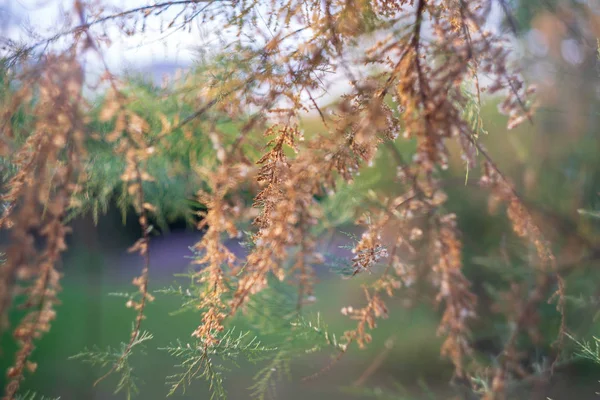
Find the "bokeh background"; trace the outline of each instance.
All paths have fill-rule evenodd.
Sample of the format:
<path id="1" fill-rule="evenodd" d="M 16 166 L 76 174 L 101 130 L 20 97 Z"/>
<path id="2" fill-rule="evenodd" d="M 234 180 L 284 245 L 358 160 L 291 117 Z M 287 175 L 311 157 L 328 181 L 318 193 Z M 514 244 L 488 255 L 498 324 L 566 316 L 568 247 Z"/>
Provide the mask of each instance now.
<path id="1" fill-rule="evenodd" d="M 488 134 L 480 138 L 503 171 L 511 178 L 526 201 L 547 221 L 564 260 L 577 251 L 571 237 L 576 233 L 597 241 L 600 223 L 581 211 L 600 211 L 600 68 L 597 39 L 600 35 L 600 0 L 525 0 L 496 2 L 493 26 L 515 36 L 510 45 L 527 81 L 537 85 L 535 122 L 507 132 L 506 118 L 498 113 L 499 99 L 486 97 L 480 114 Z M 138 256 L 125 251 L 140 235 L 135 219 L 123 221 L 118 208 L 112 206 L 96 225 L 92 215 L 76 218 L 62 267 L 64 276 L 60 307 L 51 331 L 41 339 L 33 357 L 40 362 L 37 371 L 25 381 L 24 389 L 67 400 L 123 398 L 112 393 L 114 376 L 94 388 L 92 384 L 102 371 L 68 358 L 89 346 L 117 346 L 128 334 L 134 314 L 114 293 L 131 291 L 131 279 L 138 274 L 142 264 Z M 308 355 L 294 363 L 293 379 L 279 383 L 277 399 L 335 399 L 379 397 L 393 399 L 450 398 L 451 365 L 439 356 L 440 339 L 435 335 L 440 314 L 428 303 L 405 309 L 392 298 L 390 319 L 380 321 L 373 343 L 365 350 L 352 350 L 332 369 L 313 381 L 301 382 L 299 378 L 317 371 L 329 362 L 330 354 Z M 450 209 L 457 214 L 463 235 L 465 272 L 477 292 L 485 292 L 487 283 L 508 270 L 498 260 L 501 249 L 511 246 L 508 221 L 482 191 L 465 178 L 465 166 L 457 156 L 447 174 Z M 161 296 L 149 306 L 145 328 L 155 336 L 151 348 L 133 361 L 143 382 L 139 399 L 163 399 L 168 391 L 163 378 L 173 373 L 173 362 L 166 353 L 154 350 L 178 338 L 187 339 L 200 317 L 191 313 L 171 315 L 178 307 L 178 300 Z M 180 51 L 173 53 L 149 42 L 127 44 L 110 55 L 110 61 L 121 73 L 158 84 L 162 76 L 193 63 L 198 50 L 194 43 L 180 43 Z M 174 274 L 186 272 L 192 254 L 189 249 L 201 236 L 182 220 L 169 222 L 169 231 L 151 241 L 151 290 L 161 289 L 178 281 Z M 595 318 L 600 302 L 600 263 L 592 260 L 569 280 L 569 306 L 568 327 L 578 337 L 587 339 L 600 334 L 600 321 Z M 521 398 L 594 399 L 600 389 L 600 369 L 591 362 L 574 360 L 555 374 L 549 387 L 524 389 Z M 322 268 L 318 273 L 320 280 L 312 312 L 319 310 L 329 324 L 329 330 L 340 334 L 352 324 L 339 311 L 359 295 L 360 280 L 340 282 L 341 277 Z M 34 2 L 7 0 L 0 4 L 0 30 L 6 35 L 17 35 L 25 23 L 50 27 L 60 2 Z M 375 166 L 361 174 L 355 190 L 388 189 L 395 175 L 388 153 L 382 150 Z M 257 366 L 243 364 L 232 371 L 226 384 L 231 399 L 246 399 Z M 321 246 L 329 253 L 347 257 L 348 251 L 339 247 L 349 242 L 343 232 L 357 230 L 349 224 L 324 237 Z M 0 339 L 0 370 L 6 370 L 14 350 L 9 333 Z M 558 327 L 553 305 L 548 305 L 548 319 L 540 322 L 550 342 Z M 493 354 L 502 348 L 479 329 L 476 346 Z M 182 398 L 207 398 L 204 382 L 195 383 Z M 304 122 L 307 132 L 319 122 L 308 117 Z M 245 250 L 233 240 L 231 246 L 240 254 Z M 502 12 L 501 2 L 511 10 L 508 16 Z M 343 208 L 343 198 L 330 209 Z M 376 368 L 372 374 L 364 374 L 375 362 Z M 6 237 L 0 236 L 0 245 L 6 245 Z M 118 59 L 126 52 L 131 59 Z"/>

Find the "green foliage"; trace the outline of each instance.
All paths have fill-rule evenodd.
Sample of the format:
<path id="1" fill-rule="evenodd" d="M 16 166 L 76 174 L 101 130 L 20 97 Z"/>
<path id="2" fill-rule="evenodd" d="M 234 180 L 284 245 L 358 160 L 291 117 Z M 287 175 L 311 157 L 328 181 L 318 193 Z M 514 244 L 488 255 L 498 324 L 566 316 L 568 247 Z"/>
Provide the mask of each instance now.
<path id="1" fill-rule="evenodd" d="M 169 314 L 171 315 L 175 315 L 187 312 L 192 312 L 197 311 L 200 297 L 198 295 L 199 286 L 197 285 L 192 273 L 188 274 L 178 274 L 178 277 L 185 276 L 190 278 L 191 284 L 189 288 L 184 288 L 180 285 L 176 286 L 170 286 L 156 291 L 155 293 L 175 297 L 181 301 L 180 306 Z"/>
<path id="2" fill-rule="evenodd" d="M 183 220 L 191 226 L 196 222 L 196 211 L 205 206 L 194 201 L 198 189 L 207 189 L 204 178 L 194 170 L 198 165 L 210 169 L 217 161 L 213 143 L 206 131 L 217 132 L 222 146 L 232 145 L 244 120 L 235 123 L 226 116 L 215 111 L 208 112 L 188 125 L 175 128 L 179 121 L 195 112 L 193 99 L 186 98 L 195 94 L 185 84 L 181 89 L 174 85 L 164 88 L 159 87 L 139 77 L 131 76 L 125 79 L 123 91 L 128 100 L 126 109 L 142 118 L 149 126 L 144 139 L 155 145 L 156 153 L 146 161 L 145 168 L 154 181 L 142 183 L 147 202 L 155 205 L 154 224 L 166 231 L 170 222 Z M 124 221 L 134 202 L 121 178 L 126 163 L 125 156 L 117 151 L 118 141 L 109 140 L 109 135 L 115 131 L 115 121 L 103 122 L 100 117 L 106 99 L 101 97 L 94 100 L 88 113 L 86 147 L 88 158 L 85 167 L 86 179 L 80 182 L 81 190 L 74 198 L 67 221 L 83 214 L 91 214 L 95 222 L 114 205 L 118 206 Z M 237 65 L 237 72 L 242 71 L 241 64 L 235 64 L 235 60 L 222 56 L 208 63 L 198 65 L 195 69 L 186 75 L 197 87 L 226 81 L 210 71 L 216 64 L 218 74 L 225 74 L 230 78 L 232 65 Z M 23 104 L 12 116 L 10 128 L 15 136 L 15 144 L 22 145 L 28 136 L 35 121 Z M 4 191 L 6 183 L 18 170 L 8 159 L 0 158 L 0 189 Z M 0 105 L 9 104 L 15 88 L 4 84 L 6 73 L 0 66 Z M 36 102 L 35 92 L 31 104 Z"/>
<path id="3" fill-rule="evenodd" d="M 17 395 L 16 399 L 14 400 L 60 400 L 60 397 L 54 398 L 38 395 L 37 393 L 29 391 L 22 395 Z"/>
<path id="4" fill-rule="evenodd" d="M 277 381 L 286 377 L 291 379 L 291 365 L 292 361 L 306 354 L 326 349 L 341 351 L 343 347 L 334 334 L 330 333 L 318 314 L 315 320 L 299 316 L 297 306 L 297 288 L 271 276 L 267 288 L 250 298 L 243 316 L 237 316 L 236 323 L 245 327 L 242 334 L 234 335 L 234 328 L 225 332 L 216 346 L 206 346 L 202 341 L 191 344 L 178 341 L 173 345 L 159 349 L 167 352 L 179 360 L 177 367 L 182 371 L 167 378 L 170 386 L 169 396 L 180 390 L 184 392 L 194 380 L 206 380 L 211 390 L 211 398 L 218 399 L 225 398 L 224 375 L 229 369 L 230 364 L 237 365 L 236 361 L 241 358 L 253 362 L 268 360 L 265 365 L 254 375 L 254 383 L 250 388 L 252 398 L 263 400 L 274 395 Z M 186 280 L 187 284 L 175 284 L 155 292 L 179 299 L 181 303 L 172 314 L 178 314 L 189 311 L 197 314 L 202 291 L 207 289 L 205 284 L 198 282 L 193 272 L 176 275 Z M 260 332 L 261 339 L 268 340 L 269 345 L 262 345 L 251 332 Z M 247 245 L 253 245 L 251 236 Z M 252 335 L 252 340 L 245 340 Z"/>
<path id="5" fill-rule="evenodd" d="M 483 120 L 481 114 L 481 104 L 479 94 L 473 93 L 473 91 L 463 87 L 462 93 L 467 98 L 467 102 L 463 109 L 463 119 L 471 127 L 471 135 L 474 142 L 476 142 L 482 134 L 487 135 L 488 133 L 483 124 Z M 467 184 L 471 165 L 468 156 L 465 160 L 466 166 L 465 181 L 465 185 Z"/>
<path id="6" fill-rule="evenodd" d="M 555 12 L 559 7 L 572 8 L 583 7 L 584 2 L 576 0 L 543 0 L 539 1 L 525 0 L 501 0 L 501 3 L 506 6 L 503 20 L 505 27 L 516 30 L 516 34 L 524 34 L 528 32 L 531 27 L 532 22 L 536 16 L 543 12 Z"/>
<path id="7" fill-rule="evenodd" d="M 279 352 L 254 376 L 254 383 L 250 388 L 253 399 L 264 400 L 268 398 L 276 398 L 276 383 L 284 378 L 291 379 L 292 375 L 291 370 L 291 365 L 292 361 L 306 354 L 314 353 L 327 348 L 338 353 L 345 350 L 345 344 L 339 342 L 335 334 L 332 334 L 323 323 L 319 313 L 314 321 L 300 316 L 293 321 L 289 323 L 291 330 L 279 331 L 282 338 L 278 345 Z M 282 331 L 286 335 L 281 335 Z"/>
<path id="8" fill-rule="evenodd" d="M 580 358 L 589 360 L 597 364 L 600 364 L 600 338 L 594 336 L 592 342 L 584 340 L 579 341 L 572 336 L 568 334 L 566 335 L 573 341 L 574 341 L 577 346 L 577 350 L 575 352 L 575 356 Z"/>
<path id="9" fill-rule="evenodd" d="M 128 346 L 130 349 L 137 348 L 143 350 L 145 346 L 145 342 L 150 340 L 154 337 L 148 332 L 138 332 L 137 336 L 132 342 L 130 346 L 128 343 L 122 343 L 119 349 L 109 347 L 104 350 L 97 347 L 90 349 L 84 349 L 84 351 L 73 356 L 69 359 L 78 360 L 96 366 L 103 368 L 108 367 L 112 368 L 120 377 L 115 390 L 115 394 L 124 392 L 128 400 L 138 393 L 140 380 L 134 373 L 134 369 L 130 359 L 134 352 L 127 350 Z"/>
<path id="10" fill-rule="evenodd" d="M 173 275 L 179 279 L 183 279 L 188 283 L 185 285 L 178 283 L 172 285 L 155 291 L 156 294 L 172 297 L 177 299 L 180 303 L 177 309 L 171 312 L 170 315 L 176 315 L 188 312 L 196 313 L 200 310 L 204 310 L 201 306 L 202 294 L 206 291 L 210 291 L 211 289 L 210 285 L 198 281 L 198 273 L 191 268 L 188 272 Z M 198 257 L 196 249 L 190 248 L 194 256 L 190 257 L 191 259 Z"/>
<path id="11" fill-rule="evenodd" d="M 215 345 L 210 345 L 200 340 L 192 344 L 178 341 L 174 344 L 161 349 L 179 360 L 178 368 L 183 371 L 166 378 L 170 387 L 169 396 L 181 390 L 185 393 L 187 387 L 195 380 L 203 379 L 208 382 L 211 395 L 210 399 L 226 399 L 226 392 L 223 386 L 223 373 L 228 370 L 227 363 L 239 366 L 237 362 L 241 357 L 251 362 L 255 362 L 265 359 L 267 355 L 277 349 L 264 346 L 256 337 L 249 338 L 249 332 L 241 332 L 236 335 L 234 328 L 226 331 L 218 338 L 219 342 Z"/>
<path id="12" fill-rule="evenodd" d="M 160 145 L 155 155 L 147 161 L 147 172 L 155 181 L 144 183 L 144 192 L 148 201 L 161 211 L 156 217 L 156 223 L 165 230 L 169 222 L 178 219 L 183 219 L 192 224 L 194 217 L 188 201 L 193 198 L 202 183 L 197 174 L 191 173 L 196 160 L 201 160 L 207 165 L 211 164 L 212 146 L 209 138 L 198 128 L 192 130 L 193 137 L 187 138 L 184 129 L 175 129 L 168 136 L 160 137 L 165 128 L 162 118 L 172 124 L 179 115 L 186 115 L 192 112 L 191 108 L 178 102 L 176 96 L 168 96 L 165 90 L 139 80 L 133 80 L 127 83 L 126 91 L 128 98 L 132 99 L 126 108 L 146 121 L 150 127 L 146 137 L 148 141 Z M 87 177 L 81 194 L 78 198 L 79 203 L 72 216 L 91 212 L 96 222 L 102 213 L 106 213 L 110 203 L 116 200 L 124 220 L 132 201 L 121 181 L 121 175 L 125 167 L 125 155 L 117 156 L 115 149 L 119 142 L 112 142 L 107 138 L 115 128 L 115 122 L 101 122 L 99 116 L 104 103 L 100 100 L 91 111 L 90 131 L 96 133 L 95 137 L 88 140 L 89 161 L 86 169 Z"/>
<path id="13" fill-rule="evenodd" d="M 335 273 L 344 277 L 351 277 L 354 273 L 354 269 L 352 265 L 352 261 L 346 257 L 342 257 L 334 255 L 327 255 L 327 258 L 324 264 L 324 266 Z"/>
<path id="14" fill-rule="evenodd" d="M 277 337 L 288 330 L 290 323 L 298 316 L 297 303 L 297 289 L 272 277 L 269 281 L 269 287 L 252 297 L 248 303 L 246 313 L 242 320 L 249 325 L 252 329 L 264 335 L 268 335 Z"/>
<path id="15" fill-rule="evenodd" d="M 356 218 L 356 210 L 368 204 L 380 204 L 377 202 L 373 201 L 374 189 L 385 184 L 390 177 L 388 174 L 381 173 L 384 168 L 381 164 L 385 161 L 382 160 L 372 166 L 363 168 L 352 184 L 340 182 L 334 195 L 326 198 L 322 203 L 323 209 L 330 227 L 337 227 L 349 224 Z M 326 229 L 328 225 L 321 228 Z"/>
<path id="16" fill-rule="evenodd" d="M 581 215 L 590 218 L 596 219 L 600 219 L 600 211 L 593 211 L 581 209 L 579 209 L 578 212 Z"/>
<path id="17" fill-rule="evenodd" d="M 331 271 L 335 273 L 344 277 L 348 277 L 353 276 L 355 272 L 352 260 L 347 257 L 342 257 L 335 254 L 326 254 L 326 259 L 323 265 Z M 340 233 L 349 238 L 350 242 L 347 244 L 338 246 L 339 249 L 343 249 L 351 252 L 360 240 L 354 233 L 341 231 Z"/>
<path id="18" fill-rule="evenodd" d="M 173 345 L 159 349 L 167 352 L 179 360 L 177 368 L 183 371 L 167 378 L 170 386 L 169 396 L 180 390 L 184 392 L 194 380 L 206 380 L 211 390 L 211 399 L 225 399 L 224 375 L 229 369 L 230 364 L 237 366 L 236 360 L 242 358 L 251 362 L 267 361 L 255 375 L 253 384 L 250 388 L 252 398 L 262 400 L 275 397 L 276 382 L 285 378 L 291 379 L 292 361 L 305 355 L 327 349 L 339 352 L 345 347 L 323 322 L 319 313 L 313 320 L 299 315 L 297 307 L 297 288 L 272 277 L 267 288 L 253 296 L 246 306 L 244 315 L 236 317 L 236 323 L 246 328 L 236 336 L 233 328 L 224 332 L 217 346 L 206 346 L 201 341 L 191 344 L 178 341 Z M 173 285 L 155 292 L 180 299 L 181 303 L 172 315 L 187 312 L 198 312 L 200 293 L 207 288 L 196 280 L 192 272 L 177 275 L 189 281 L 189 285 Z M 266 345 L 261 344 L 250 332 L 258 332 Z"/>

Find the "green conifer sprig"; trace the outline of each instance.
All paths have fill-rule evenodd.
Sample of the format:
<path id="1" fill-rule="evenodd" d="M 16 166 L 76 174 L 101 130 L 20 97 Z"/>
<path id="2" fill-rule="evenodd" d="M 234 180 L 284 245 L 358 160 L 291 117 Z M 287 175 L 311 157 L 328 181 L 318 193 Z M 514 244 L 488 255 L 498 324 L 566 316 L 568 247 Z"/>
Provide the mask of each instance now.
<path id="1" fill-rule="evenodd" d="M 128 400 L 132 399 L 139 391 L 140 380 L 134 373 L 134 368 L 130 361 L 131 356 L 135 353 L 131 351 L 127 352 L 128 343 L 121 343 L 120 348 L 107 347 L 106 349 L 101 349 L 95 346 L 90 349 L 85 348 L 82 352 L 70 357 L 73 360 L 79 360 L 86 363 L 103 368 L 110 366 L 119 375 L 119 379 L 114 394 L 123 392 Z M 154 338 L 149 332 L 144 331 L 139 333 L 132 343 L 131 348 L 141 349 L 143 352 L 146 342 Z"/>
<path id="2" fill-rule="evenodd" d="M 184 343 L 180 341 L 163 348 L 158 349 L 168 353 L 179 360 L 178 368 L 182 371 L 167 377 L 167 384 L 170 385 L 169 397 L 180 390 L 184 393 L 194 380 L 205 380 L 209 385 L 211 395 L 209 399 L 226 399 L 226 393 L 223 383 L 223 373 L 228 370 L 228 363 L 238 367 L 237 363 L 241 358 L 254 363 L 266 358 L 271 353 L 277 349 L 262 344 L 255 336 L 251 336 L 249 332 L 235 332 L 235 327 L 224 332 L 219 338 L 219 342 L 215 345 L 209 346 L 201 340 L 194 343 Z"/>
<path id="3" fill-rule="evenodd" d="M 36 392 L 27 391 L 27 392 L 21 395 L 16 395 L 16 400 L 60 400 L 60 397 L 49 397 L 37 394 Z"/>

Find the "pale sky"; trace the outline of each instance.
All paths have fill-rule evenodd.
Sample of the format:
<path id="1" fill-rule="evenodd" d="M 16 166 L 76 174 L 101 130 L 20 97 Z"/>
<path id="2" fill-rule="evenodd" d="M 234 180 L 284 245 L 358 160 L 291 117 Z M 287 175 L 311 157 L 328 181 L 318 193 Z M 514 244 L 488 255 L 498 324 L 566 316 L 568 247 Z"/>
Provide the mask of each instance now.
<path id="1" fill-rule="evenodd" d="M 200 25 L 200 21 L 191 24 L 191 33 L 187 30 L 170 31 L 166 34 L 160 34 L 160 20 L 170 21 L 170 17 L 175 15 L 183 8 L 175 6 L 165 11 L 162 17 L 149 18 L 144 34 L 127 37 L 117 33 L 116 28 L 109 32 L 113 43 L 103 51 L 111 72 L 118 74 L 124 70 L 146 72 L 156 79 L 164 73 L 172 73 L 176 67 L 185 67 L 197 60 L 197 47 L 215 44 L 215 32 L 222 33 L 222 27 L 215 23 Z M 30 24 L 41 37 L 48 37 L 59 31 L 67 30 L 79 24 L 78 20 L 67 22 L 65 27 L 64 11 L 73 11 L 74 0 L 0 0 L 0 35 L 16 40 L 21 39 L 32 42 L 22 27 Z M 122 9 L 130 9 L 158 2 L 157 0 L 97 0 L 108 6 L 118 5 Z M 98 76 L 103 70 L 98 57 L 90 51 L 86 60 L 86 70 L 89 77 Z M 347 80 L 342 76 L 331 76 L 336 83 L 328 95 L 339 94 L 347 89 Z M 491 21 L 496 25 L 502 13 L 497 6 L 492 13 Z M 265 0 L 266 5 L 271 2 Z M 110 22 L 105 26 L 111 26 Z"/>
<path id="2" fill-rule="evenodd" d="M 114 36 L 115 41 L 105 53 L 111 67 L 116 67 L 142 65 L 161 62 L 188 64 L 195 59 L 194 48 L 210 40 L 211 32 L 220 29 L 217 25 L 200 27 L 199 24 L 192 24 L 192 32 L 184 31 L 173 32 L 167 35 L 159 33 L 160 18 L 151 18 L 144 35 L 135 35 L 131 38 L 126 38 Z M 61 10 L 72 10 L 74 1 L 70 0 L 0 0 L 0 28 L 5 36 L 14 39 L 25 38 L 24 33 L 19 26 L 19 21 L 27 22 L 39 32 L 49 35 L 56 32 L 60 28 Z M 102 0 L 102 4 L 117 5 L 123 9 L 129 9 L 154 3 L 152 0 Z M 163 14 L 165 20 L 174 15 L 182 8 L 173 6 Z M 11 24 L 2 30 L 2 22 L 8 14 Z M 76 25 L 77 21 L 70 26 Z"/>
<path id="3" fill-rule="evenodd" d="M 210 26 L 199 27 L 198 24 L 192 24 L 192 33 L 186 30 L 172 32 L 168 34 L 160 34 L 160 18 L 149 18 L 144 35 L 135 35 L 131 38 L 116 34 L 114 29 L 110 38 L 115 41 L 104 52 L 105 56 L 110 68 L 116 72 L 125 68 L 134 70 L 149 65 L 159 63 L 187 65 L 196 59 L 195 48 L 210 40 Z M 0 0 L 0 10 L 4 11 L 1 15 L 10 17 L 8 26 L 4 23 L 3 33 L 5 37 L 29 40 L 21 25 L 28 22 L 41 36 L 45 37 L 64 29 L 62 14 L 63 10 L 73 11 L 73 0 Z M 102 4 L 119 5 L 123 10 L 151 4 L 150 0 L 105 0 Z M 163 13 L 163 19 L 166 20 L 177 13 L 182 7 L 174 7 Z M 70 26 L 78 25 L 78 21 L 73 21 Z M 89 61 L 92 65 L 95 61 L 93 57 Z"/>

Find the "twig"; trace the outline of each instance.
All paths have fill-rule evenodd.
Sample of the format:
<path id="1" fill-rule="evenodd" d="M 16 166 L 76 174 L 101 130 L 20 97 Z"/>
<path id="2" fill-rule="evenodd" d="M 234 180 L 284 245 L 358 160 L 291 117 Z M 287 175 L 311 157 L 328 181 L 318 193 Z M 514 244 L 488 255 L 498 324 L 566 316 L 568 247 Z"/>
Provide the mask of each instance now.
<path id="1" fill-rule="evenodd" d="M 383 363 L 388 356 L 395 343 L 396 335 L 392 335 L 391 337 L 387 339 L 384 345 L 384 349 L 376 356 L 372 362 L 367 368 L 353 384 L 355 386 L 360 386 L 364 384 L 368 378 L 376 372 L 376 371 Z"/>

